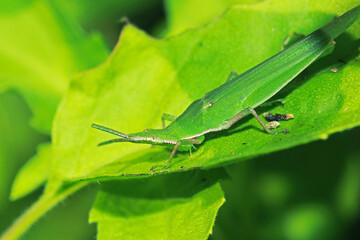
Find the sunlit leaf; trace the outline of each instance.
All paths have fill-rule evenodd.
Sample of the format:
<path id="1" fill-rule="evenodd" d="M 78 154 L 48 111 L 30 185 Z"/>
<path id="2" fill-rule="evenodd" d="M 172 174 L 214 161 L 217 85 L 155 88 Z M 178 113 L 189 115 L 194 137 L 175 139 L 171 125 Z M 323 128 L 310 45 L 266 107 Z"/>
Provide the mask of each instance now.
<path id="1" fill-rule="evenodd" d="M 333 19 L 336 5 L 325 7 L 329 12 L 325 14 L 319 3 L 304 11 L 299 11 L 300 2 L 286 4 L 265 2 L 257 5 L 234 7 L 218 20 L 196 31 L 189 31 L 178 36 L 163 40 L 156 40 L 130 25 L 124 28 L 119 44 L 107 62 L 98 68 L 78 75 L 72 82 L 70 89 L 57 115 L 54 133 L 54 148 L 55 154 L 54 173 L 62 178 L 71 179 L 152 174 L 150 169 L 153 165 L 164 164 L 170 155 L 170 149 L 130 143 L 122 143 L 109 145 L 99 148 L 97 144 L 112 137 L 89 127 L 93 122 L 108 126 L 126 133 L 138 132 L 148 128 L 161 128 L 160 118 L 163 112 L 175 115 L 180 115 L 192 101 L 201 97 L 206 92 L 218 86 L 225 81 L 230 71 L 242 72 L 278 52 L 281 48 L 284 39 L 293 32 L 307 34 Z M 263 133 L 257 121 L 249 117 L 240 121 L 229 130 L 206 135 L 206 141 L 191 155 L 179 152 L 174 159 L 174 163 L 165 171 L 177 171 L 186 169 L 215 167 L 319 139 L 325 139 L 331 133 L 353 127 L 360 123 L 359 104 L 360 88 L 358 81 L 360 68 L 357 59 L 359 21 L 338 39 L 334 53 L 319 60 L 297 78 L 275 97 L 285 98 L 287 102 L 284 106 L 274 106 L 270 108 L 258 108 L 259 113 L 268 110 L 296 115 L 294 120 L 282 123 L 282 127 L 290 129 L 290 134 L 273 136 Z M 347 10 L 355 5 L 349 4 L 335 11 Z M 338 73 L 331 72 L 331 68 L 338 68 Z"/>

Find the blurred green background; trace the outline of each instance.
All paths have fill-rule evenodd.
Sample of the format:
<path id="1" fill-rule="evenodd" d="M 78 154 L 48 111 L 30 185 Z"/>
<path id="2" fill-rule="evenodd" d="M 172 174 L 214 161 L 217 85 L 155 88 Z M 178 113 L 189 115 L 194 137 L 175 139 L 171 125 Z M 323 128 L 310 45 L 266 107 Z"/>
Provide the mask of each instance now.
<path id="1" fill-rule="evenodd" d="M 246 161 L 227 167 L 231 180 L 224 181 L 222 185 L 227 201 L 219 212 L 211 239 L 360 239 L 360 211 L 359 207 L 360 189 L 360 128 L 332 135 L 327 141 L 319 141 Z M 187 29 L 198 27 L 225 11 L 227 7 L 239 1 L 207 1 L 208 9 L 204 8 L 204 2 L 199 0 L 168 1 L 152 0 L 108 0 L 102 1 L 84 0 L 66 1 L 62 0 L 46 1 L 18 0 L 3 5 L 0 9 L 0 27 L 19 12 L 32 7 L 34 3 L 49 4 L 54 11 L 78 24 L 69 28 L 83 28 L 86 34 L 94 33 L 105 38 L 104 43 L 94 43 L 105 52 L 99 59 L 105 59 L 117 41 L 125 16 L 135 25 L 156 37 L 171 36 Z M 0 74 L 0 158 L 0 232 L 4 231 L 18 216 L 38 198 L 43 190 L 38 190 L 27 197 L 14 201 L 9 200 L 11 186 L 18 171 L 25 162 L 35 154 L 38 144 L 50 141 L 49 128 L 39 129 L 33 118 L 35 106 L 29 104 L 30 95 L 27 91 L 26 82 L 24 87 L 11 85 L 6 78 L 10 75 Z M 88 213 L 99 185 L 95 183 L 75 194 L 48 213 L 27 232 L 23 239 L 57 239 L 94 239 L 96 234 L 96 225 L 88 225 Z M 64 75 L 87 69 L 102 62 L 90 59 L 87 63 L 82 63 Z M 24 31 L 27 22 L 18 22 L 25 25 L 13 25 L 14 32 L 38 33 L 36 28 L 29 32 Z M 0 40 L 0 58 L 5 55 L 8 42 Z M 0 69 L 9 69 L 8 60 L 0 61 Z M 37 53 L 35 48 L 35 54 L 40 54 L 39 61 L 47 62 L 46 54 Z M 32 56 L 28 55 L 12 55 L 21 58 Z M 50 101 L 58 102 L 56 97 Z M 24 39 L 33 37 L 24 35 Z M 67 24 L 68 19 L 61 22 Z M 181 13 L 175 14 L 175 10 Z"/>

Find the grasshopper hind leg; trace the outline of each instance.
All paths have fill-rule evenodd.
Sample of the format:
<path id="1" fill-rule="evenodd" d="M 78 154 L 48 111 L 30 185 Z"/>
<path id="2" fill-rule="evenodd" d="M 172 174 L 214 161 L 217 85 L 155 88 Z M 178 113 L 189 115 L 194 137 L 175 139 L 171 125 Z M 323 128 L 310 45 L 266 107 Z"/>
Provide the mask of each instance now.
<path id="1" fill-rule="evenodd" d="M 248 108 L 248 109 L 250 112 L 262 126 L 265 132 L 269 133 L 270 134 L 275 135 L 279 133 L 289 133 L 289 130 L 285 129 L 281 129 L 280 131 L 274 131 L 270 130 L 270 128 L 266 126 L 266 125 L 260 118 L 256 112 L 253 108 Z"/>

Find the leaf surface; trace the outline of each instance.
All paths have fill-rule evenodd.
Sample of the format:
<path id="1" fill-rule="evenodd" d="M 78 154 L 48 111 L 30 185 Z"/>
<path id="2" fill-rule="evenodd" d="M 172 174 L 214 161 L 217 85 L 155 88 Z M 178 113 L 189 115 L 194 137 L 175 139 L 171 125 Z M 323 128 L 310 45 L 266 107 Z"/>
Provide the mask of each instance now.
<path id="1" fill-rule="evenodd" d="M 91 123 L 98 123 L 126 133 L 138 132 L 148 128 L 160 128 L 162 112 L 177 116 L 181 114 L 191 102 L 224 82 L 231 71 L 242 72 L 280 51 L 284 38 L 294 32 L 307 34 L 331 21 L 337 13 L 343 13 L 356 5 L 350 1 L 345 4 L 322 5 L 319 1 L 300 12 L 301 1 L 284 1 L 278 2 L 268 1 L 255 5 L 233 7 L 222 17 L 203 28 L 162 40 L 153 39 L 129 24 L 123 31 L 119 43 L 110 58 L 100 67 L 79 75 L 72 81 L 70 89 L 57 115 L 54 133 L 54 173 L 61 178 L 72 179 L 141 176 L 154 173 L 149 170 L 154 165 L 166 163 L 171 149 L 131 143 L 113 144 L 96 148 L 98 143 L 113 137 L 107 134 L 90 128 Z M 358 78 L 360 69 L 358 57 L 359 20 L 344 34 L 338 38 L 335 50 L 332 54 L 317 61 L 279 93 L 274 98 L 285 98 L 287 103 L 283 105 L 257 109 L 259 113 L 268 111 L 294 114 L 295 120 L 282 123 L 282 127 L 290 129 L 290 134 L 273 136 L 263 133 L 257 121 L 248 116 L 226 131 L 207 134 L 205 142 L 192 154 L 178 152 L 172 164 L 166 171 L 181 171 L 186 169 L 215 167 L 320 139 L 326 139 L 329 134 L 356 126 L 360 124 L 359 103 L 360 89 Z M 338 73 L 331 72 L 331 68 L 338 68 Z"/>

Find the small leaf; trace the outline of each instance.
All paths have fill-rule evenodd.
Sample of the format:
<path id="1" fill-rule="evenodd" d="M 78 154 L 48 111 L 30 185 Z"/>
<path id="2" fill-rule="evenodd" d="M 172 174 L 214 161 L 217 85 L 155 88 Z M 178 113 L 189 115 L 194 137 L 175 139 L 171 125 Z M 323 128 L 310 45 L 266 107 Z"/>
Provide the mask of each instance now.
<path id="1" fill-rule="evenodd" d="M 178 174 L 158 176 L 141 180 L 106 182 L 101 184 L 101 190 L 98 195 L 95 203 L 90 213 L 90 222 L 97 222 L 98 226 L 98 239 L 207 239 L 212 230 L 217 212 L 225 200 L 218 180 L 225 175 L 224 170 L 219 170 L 207 172 L 203 171 L 195 171 Z"/>
<path id="2" fill-rule="evenodd" d="M 15 200 L 25 196 L 44 184 L 47 179 L 50 168 L 51 154 L 51 143 L 46 143 L 38 146 L 38 150 L 37 154 L 27 161 L 25 165 L 24 164 L 18 173 L 13 183 L 10 198 L 13 200 Z"/>
<path id="3" fill-rule="evenodd" d="M 29 120 L 31 116 L 31 113 L 27 105 L 21 97 L 13 91 L 8 91 L 0 95 L 0 173 L 0 216 L 8 216 L 7 220 L 11 221 L 11 211 L 8 205 L 12 182 L 18 170 L 24 162 L 34 154 L 34 150 L 38 144 L 47 140 L 47 137 L 34 130 L 29 124 Z M 26 201 L 21 203 L 26 205 Z"/>

